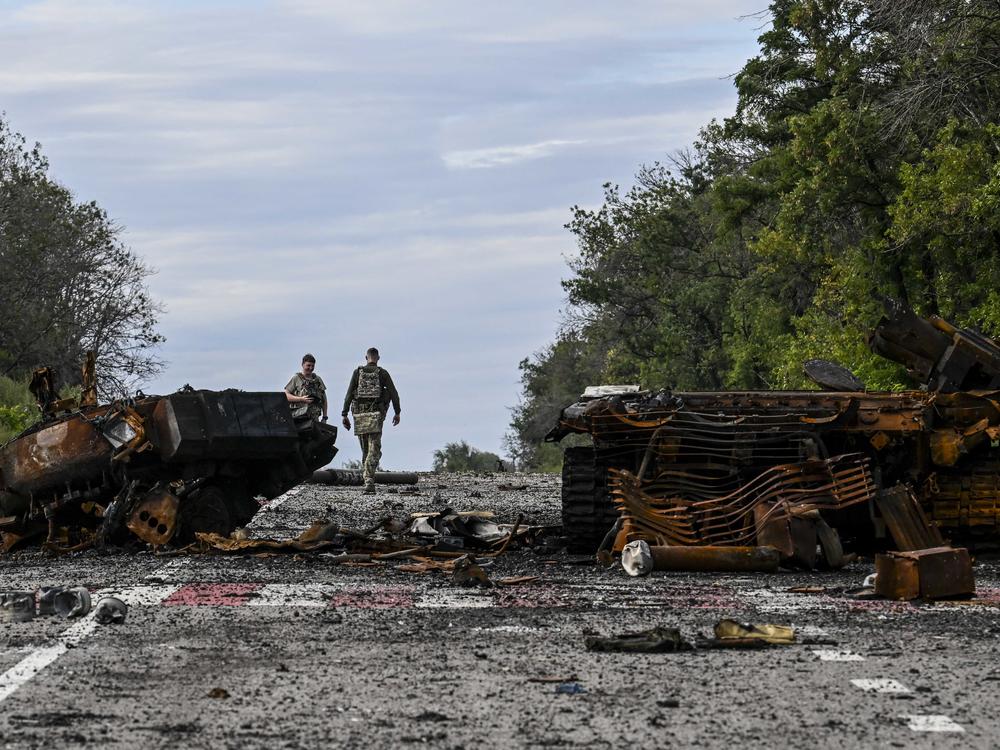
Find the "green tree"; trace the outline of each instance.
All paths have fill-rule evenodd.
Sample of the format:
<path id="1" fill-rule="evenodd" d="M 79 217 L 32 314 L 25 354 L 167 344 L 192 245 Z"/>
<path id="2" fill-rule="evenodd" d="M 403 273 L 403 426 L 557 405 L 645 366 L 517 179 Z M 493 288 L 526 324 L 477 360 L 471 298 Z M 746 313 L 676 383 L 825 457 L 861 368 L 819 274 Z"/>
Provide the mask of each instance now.
<path id="1" fill-rule="evenodd" d="M 554 345 L 522 364 L 522 401 L 514 411 L 508 440 L 513 452 L 539 465 L 553 450 L 539 441 L 586 383 L 638 381 L 647 388 L 809 388 L 800 363 L 814 357 L 834 359 L 854 370 L 871 388 L 899 388 L 906 382 L 901 368 L 874 355 L 864 342 L 883 311 L 875 293 L 893 295 L 923 314 L 937 314 L 1000 336 L 1000 97 L 1000 6 L 989 0 L 773 0 L 757 53 L 734 78 L 739 100 L 731 117 L 707 124 L 693 150 L 677 158 L 671 168 L 641 169 L 630 191 L 605 185 L 605 204 L 595 212 L 575 208 L 569 226 L 580 246 L 565 287 L 569 304 L 563 332 Z"/>
<path id="2" fill-rule="evenodd" d="M 154 350 L 164 338 L 155 330 L 160 307 L 147 291 L 146 281 L 151 271 L 120 239 L 120 229 L 95 202 L 78 203 L 68 189 L 55 182 L 48 174 L 49 165 L 37 144 L 31 148 L 0 116 L 0 374 L 19 378 L 38 365 L 54 365 L 65 383 L 76 383 L 82 354 L 89 349 L 97 353 L 98 388 L 106 395 L 117 394 L 136 386 L 162 368 Z"/>

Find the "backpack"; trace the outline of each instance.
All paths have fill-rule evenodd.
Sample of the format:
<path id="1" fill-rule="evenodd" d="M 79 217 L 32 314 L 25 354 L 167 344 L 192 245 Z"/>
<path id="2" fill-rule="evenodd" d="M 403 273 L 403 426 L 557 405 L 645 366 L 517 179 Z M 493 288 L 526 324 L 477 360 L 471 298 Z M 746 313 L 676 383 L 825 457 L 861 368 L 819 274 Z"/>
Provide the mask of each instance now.
<path id="1" fill-rule="evenodd" d="M 363 368 L 359 368 L 358 373 L 358 380 L 354 397 L 357 400 L 377 400 L 381 399 L 382 393 L 382 388 L 380 374 L 380 370 L 371 371 L 367 371 Z"/>

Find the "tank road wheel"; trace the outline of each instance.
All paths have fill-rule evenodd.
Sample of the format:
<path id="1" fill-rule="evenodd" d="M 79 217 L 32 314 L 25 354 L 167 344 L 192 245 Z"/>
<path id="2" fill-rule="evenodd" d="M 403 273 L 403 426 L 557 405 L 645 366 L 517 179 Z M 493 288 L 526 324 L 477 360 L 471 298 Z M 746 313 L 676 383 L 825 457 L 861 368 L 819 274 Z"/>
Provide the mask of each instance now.
<path id="1" fill-rule="evenodd" d="M 181 530 L 178 536 L 184 545 L 196 541 L 195 532 L 216 533 L 227 537 L 234 529 L 228 507 L 226 494 L 222 488 L 212 485 L 201 488 L 198 492 L 183 500 L 180 509 Z"/>
<path id="2" fill-rule="evenodd" d="M 563 531 L 567 541 L 567 548 L 570 552 L 582 554 L 595 553 L 607 532 L 619 516 L 612 504 L 607 485 L 607 469 L 595 462 L 595 449 L 591 447 L 570 447 L 565 450 L 562 474 L 562 509 Z"/>

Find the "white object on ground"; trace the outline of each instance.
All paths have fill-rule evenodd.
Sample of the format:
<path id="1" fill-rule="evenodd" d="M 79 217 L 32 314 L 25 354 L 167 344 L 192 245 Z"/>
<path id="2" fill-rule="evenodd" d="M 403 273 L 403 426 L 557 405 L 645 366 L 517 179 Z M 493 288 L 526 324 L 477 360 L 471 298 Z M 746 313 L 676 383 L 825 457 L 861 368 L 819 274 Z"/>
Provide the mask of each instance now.
<path id="1" fill-rule="evenodd" d="M 888 678 L 861 678 L 850 680 L 853 685 L 865 691 L 881 693 L 900 694 L 911 693 L 910 689 L 896 680 Z"/>
<path id="2" fill-rule="evenodd" d="M 864 657 L 858 654 L 849 651 L 833 650 L 814 650 L 813 652 L 820 660 L 825 661 L 843 662 L 864 661 Z"/>
<path id="3" fill-rule="evenodd" d="M 643 576 L 649 574 L 653 569 L 653 559 L 651 551 L 647 542 L 641 540 L 630 542 L 623 548 L 621 556 L 621 563 L 624 570 L 631 576 Z"/>
<path id="4" fill-rule="evenodd" d="M 964 728 L 945 715 L 904 715 L 903 718 L 907 720 L 908 727 L 913 731 L 924 732 L 943 732 L 964 733 Z"/>

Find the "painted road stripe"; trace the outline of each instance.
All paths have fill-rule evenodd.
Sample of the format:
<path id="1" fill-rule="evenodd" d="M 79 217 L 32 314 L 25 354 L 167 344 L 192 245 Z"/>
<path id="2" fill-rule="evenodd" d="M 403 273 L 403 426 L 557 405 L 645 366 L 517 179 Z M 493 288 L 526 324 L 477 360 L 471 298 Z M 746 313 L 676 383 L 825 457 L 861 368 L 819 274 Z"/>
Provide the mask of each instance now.
<path id="1" fill-rule="evenodd" d="M 280 584 L 266 584 L 261 588 L 245 603 L 249 606 L 321 607 L 330 607 L 331 596 L 335 591 L 330 585 L 316 584 L 284 585 Z"/>
<path id="2" fill-rule="evenodd" d="M 92 611 L 87 617 L 69 627 L 58 636 L 54 643 L 36 649 L 0 676 L 0 702 L 2 702 L 70 649 L 84 640 L 96 630 L 97 624 Z M 116 590 L 109 589 L 94 592 L 91 599 L 96 603 L 104 595 L 115 595 L 122 599 L 128 606 L 139 606 L 158 603 L 171 594 L 178 586 L 140 586 Z"/>
<path id="3" fill-rule="evenodd" d="M 833 650 L 813 650 L 813 652 L 821 661 L 848 662 L 864 661 L 864 657 L 858 654 L 849 651 Z"/>
<path id="4" fill-rule="evenodd" d="M 816 638 L 824 638 L 829 637 L 829 632 L 820 627 L 811 625 L 805 625 L 801 626 L 793 626 L 797 635 L 805 637 Z"/>
<path id="5" fill-rule="evenodd" d="M 903 717 L 907 722 L 908 726 L 912 731 L 923 732 L 943 732 L 962 733 L 965 731 L 963 727 L 945 715 L 904 715 Z"/>
<path id="6" fill-rule="evenodd" d="M 0 703 L 74 646 L 91 634 L 98 624 L 93 619 L 86 619 L 71 626 L 59 636 L 55 643 L 37 649 L 5 672 L 0 677 Z"/>
<path id="7" fill-rule="evenodd" d="M 296 487 L 289 490 L 283 494 L 267 502 L 266 504 L 262 505 L 257 514 L 274 511 L 281 505 L 293 497 L 301 492 L 301 488 Z"/>
<path id="8" fill-rule="evenodd" d="M 896 680 L 887 678 L 863 678 L 859 679 L 852 679 L 851 683 L 855 686 L 863 690 L 870 692 L 894 694 L 898 694 L 911 693 L 910 689 Z"/>
<path id="9" fill-rule="evenodd" d="M 450 609 L 473 608 L 487 608 L 495 606 L 494 598 L 456 592 L 443 591 L 423 595 L 417 600 L 416 607 L 421 608 L 445 608 Z"/>

